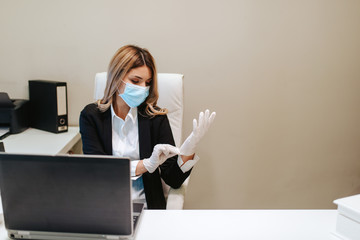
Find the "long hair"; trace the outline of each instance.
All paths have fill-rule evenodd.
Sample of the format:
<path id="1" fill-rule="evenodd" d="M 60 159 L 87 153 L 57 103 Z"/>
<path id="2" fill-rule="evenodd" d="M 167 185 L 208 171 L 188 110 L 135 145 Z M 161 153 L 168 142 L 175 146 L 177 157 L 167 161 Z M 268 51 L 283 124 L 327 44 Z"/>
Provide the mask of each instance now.
<path id="1" fill-rule="evenodd" d="M 139 67 L 146 65 L 150 69 L 152 77 L 150 84 L 149 94 L 145 101 L 146 106 L 145 109 L 145 113 L 151 117 L 157 115 L 163 115 L 167 113 L 167 109 L 163 109 L 157 106 L 158 97 L 159 97 L 157 86 L 157 73 L 154 59 L 150 53 L 147 49 L 142 48 L 132 45 L 126 45 L 117 50 L 117 51 L 110 61 L 107 74 L 107 80 L 103 98 L 97 101 L 98 107 L 103 112 L 107 110 L 111 105 L 115 98 L 121 83 L 121 81 L 130 70 Z"/>

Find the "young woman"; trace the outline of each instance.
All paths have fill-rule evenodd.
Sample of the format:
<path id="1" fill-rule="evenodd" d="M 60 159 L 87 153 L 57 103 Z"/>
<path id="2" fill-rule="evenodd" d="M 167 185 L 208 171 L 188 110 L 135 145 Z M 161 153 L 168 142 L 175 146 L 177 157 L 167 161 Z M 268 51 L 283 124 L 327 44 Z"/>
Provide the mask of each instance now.
<path id="1" fill-rule="evenodd" d="M 146 203 L 148 209 L 166 209 L 166 204 L 161 181 L 161 177 L 171 188 L 179 188 L 184 181 L 190 174 L 192 166 L 197 162 L 198 158 L 195 154 L 196 145 L 207 130 L 215 117 L 215 113 L 210 114 L 208 110 L 199 114 L 199 121 L 193 120 L 193 131 L 183 144 L 180 149 L 176 148 L 167 116 L 167 110 L 157 106 L 158 95 L 157 86 L 157 74 L 154 59 L 146 49 L 131 45 L 127 45 L 119 49 L 112 58 L 109 65 L 106 86 L 103 98 L 95 103 L 87 105 L 80 114 L 80 131 L 82 139 L 84 154 L 100 154 L 131 158 L 131 174 L 138 177 L 133 179 L 132 200 Z"/>

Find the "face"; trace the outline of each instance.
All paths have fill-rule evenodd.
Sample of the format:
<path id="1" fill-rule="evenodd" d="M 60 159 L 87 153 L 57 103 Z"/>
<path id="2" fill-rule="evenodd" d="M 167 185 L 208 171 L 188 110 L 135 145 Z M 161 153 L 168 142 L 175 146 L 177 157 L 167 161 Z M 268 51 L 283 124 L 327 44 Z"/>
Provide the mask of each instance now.
<path id="1" fill-rule="evenodd" d="M 123 80 L 123 82 L 121 82 L 119 90 L 119 93 L 123 93 L 125 86 L 124 82 L 127 83 L 133 84 L 135 85 L 144 87 L 149 86 L 151 85 L 152 77 L 150 68 L 145 65 L 143 65 L 143 66 L 131 69 L 125 76 Z"/>

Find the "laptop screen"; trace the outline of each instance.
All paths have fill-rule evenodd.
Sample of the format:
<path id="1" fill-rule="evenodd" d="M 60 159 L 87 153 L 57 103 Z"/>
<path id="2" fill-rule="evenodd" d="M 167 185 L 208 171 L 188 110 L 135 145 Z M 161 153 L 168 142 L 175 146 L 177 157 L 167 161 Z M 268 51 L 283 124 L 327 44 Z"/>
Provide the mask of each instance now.
<path id="1" fill-rule="evenodd" d="M 59 156 L 32 155 L 24 155 L 0 153 L 0 184 L 6 229 L 33 231 L 77 233 L 116 235 L 132 235 L 132 219 L 130 169 L 129 159 L 121 159 L 108 156 L 73 155 Z"/>

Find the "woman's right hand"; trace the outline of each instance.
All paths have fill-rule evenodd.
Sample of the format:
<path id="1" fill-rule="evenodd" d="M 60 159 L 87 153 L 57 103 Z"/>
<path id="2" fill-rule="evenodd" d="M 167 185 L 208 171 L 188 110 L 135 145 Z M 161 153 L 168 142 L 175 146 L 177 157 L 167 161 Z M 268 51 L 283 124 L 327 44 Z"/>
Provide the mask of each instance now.
<path id="1" fill-rule="evenodd" d="M 169 158 L 179 154 L 180 150 L 176 147 L 168 144 L 156 144 L 154 148 L 152 154 L 149 158 L 143 160 L 143 164 L 149 173 L 153 173 L 158 167 L 160 165 L 166 161 Z"/>

